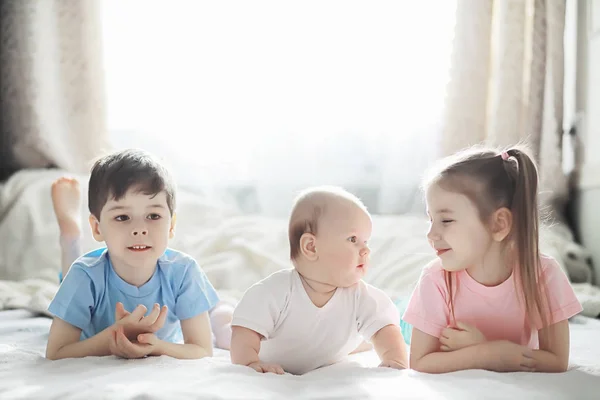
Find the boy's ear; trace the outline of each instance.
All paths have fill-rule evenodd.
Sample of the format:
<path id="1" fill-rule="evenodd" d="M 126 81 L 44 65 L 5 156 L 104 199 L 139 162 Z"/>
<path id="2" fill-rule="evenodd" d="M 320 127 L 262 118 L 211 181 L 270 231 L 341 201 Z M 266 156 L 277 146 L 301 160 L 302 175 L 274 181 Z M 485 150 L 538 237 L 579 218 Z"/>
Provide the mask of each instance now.
<path id="1" fill-rule="evenodd" d="M 316 245 L 317 240 L 315 236 L 311 233 L 304 233 L 300 239 L 300 250 L 301 254 L 309 260 L 314 261 L 318 260 L 318 255 Z"/>
<path id="2" fill-rule="evenodd" d="M 511 211 L 507 207 L 502 207 L 493 213 L 491 223 L 491 228 L 493 240 L 500 242 L 504 240 L 510 233 L 512 228 L 513 220 L 513 216 Z"/>
<path id="3" fill-rule="evenodd" d="M 170 227 L 169 232 L 169 239 L 174 239 L 172 238 L 176 235 L 175 234 L 176 218 L 177 216 L 175 212 L 174 211 L 172 218 Z"/>
<path id="4" fill-rule="evenodd" d="M 100 230 L 99 220 L 92 214 L 90 214 L 89 218 L 89 222 L 92 232 L 92 234 L 95 240 L 99 242 L 103 242 L 104 241 L 103 236 Z"/>

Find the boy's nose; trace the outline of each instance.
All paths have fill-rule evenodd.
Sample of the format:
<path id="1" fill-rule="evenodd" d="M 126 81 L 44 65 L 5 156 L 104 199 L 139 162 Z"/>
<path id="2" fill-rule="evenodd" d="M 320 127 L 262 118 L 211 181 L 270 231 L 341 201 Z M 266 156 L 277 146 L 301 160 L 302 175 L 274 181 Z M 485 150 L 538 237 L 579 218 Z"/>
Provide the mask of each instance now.
<path id="1" fill-rule="evenodd" d="M 147 229 L 134 229 L 132 232 L 132 236 L 146 236 L 148 233 Z"/>

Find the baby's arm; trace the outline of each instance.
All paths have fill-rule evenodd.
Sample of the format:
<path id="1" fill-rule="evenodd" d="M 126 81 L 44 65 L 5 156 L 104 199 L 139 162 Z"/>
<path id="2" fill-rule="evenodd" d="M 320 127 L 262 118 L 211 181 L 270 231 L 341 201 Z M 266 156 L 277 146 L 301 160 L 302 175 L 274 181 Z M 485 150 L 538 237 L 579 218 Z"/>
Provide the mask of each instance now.
<path id="1" fill-rule="evenodd" d="M 278 374 L 283 374 L 284 372 L 281 366 L 274 364 L 270 364 L 262 363 L 259 358 L 260 344 L 262 337 L 260 334 L 250 329 L 240 326 L 232 326 L 231 359 L 232 363 L 251 367 L 257 371 L 263 373 L 270 372 Z"/>
<path id="2" fill-rule="evenodd" d="M 212 357 L 213 351 L 210 322 L 207 311 L 201 314 L 181 321 L 181 327 L 184 338 L 184 344 L 174 343 L 158 339 L 153 333 L 141 334 L 138 337 L 138 341 L 143 344 L 148 344 L 155 347 L 150 354 L 156 356 L 165 355 L 179 359 L 198 359 L 206 357 Z"/>
<path id="3" fill-rule="evenodd" d="M 405 342 L 400 329 L 398 325 L 387 325 L 374 334 L 371 340 L 381 361 L 381 366 L 385 366 L 400 369 L 408 368 L 408 360 Z"/>
<path id="4" fill-rule="evenodd" d="M 483 369 L 501 372 L 533 371 L 536 363 L 532 351 L 526 347 L 507 341 L 500 341 L 486 342 L 452 351 L 440 351 L 439 339 L 413 327 L 410 354 L 410 367 L 415 370 L 428 373 L 442 373 L 473 369 Z"/>

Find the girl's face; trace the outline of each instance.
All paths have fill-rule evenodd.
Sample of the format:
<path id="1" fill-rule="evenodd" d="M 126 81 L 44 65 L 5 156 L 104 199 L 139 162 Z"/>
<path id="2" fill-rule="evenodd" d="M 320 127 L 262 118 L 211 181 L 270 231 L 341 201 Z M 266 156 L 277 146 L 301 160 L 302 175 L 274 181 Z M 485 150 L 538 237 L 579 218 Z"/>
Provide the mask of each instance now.
<path id="1" fill-rule="evenodd" d="M 459 271 L 483 264 L 485 256 L 493 242 L 493 237 L 488 227 L 481 221 L 478 210 L 475 205 L 469 198 L 462 194 L 445 190 L 436 184 L 431 184 L 426 193 L 427 214 L 430 220 L 430 226 L 427 236 L 429 242 L 441 260 L 443 268 L 448 271 Z"/>

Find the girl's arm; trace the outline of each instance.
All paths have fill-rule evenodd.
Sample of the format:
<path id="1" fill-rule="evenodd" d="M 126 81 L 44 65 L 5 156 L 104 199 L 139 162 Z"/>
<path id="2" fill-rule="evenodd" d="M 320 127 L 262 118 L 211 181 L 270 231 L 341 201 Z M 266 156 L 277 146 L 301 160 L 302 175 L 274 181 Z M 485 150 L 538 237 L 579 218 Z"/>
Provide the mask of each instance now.
<path id="1" fill-rule="evenodd" d="M 568 320 L 563 320 L 540 330 L 538 334 L 539 338 L 539 350 L 533 350 L 533 357 L 536 362 L 536 366 L 535 370 L 541 372 L 563 372 L 567 371 L 569 360 L 570 336 Z"/>
<path id="2" fill-rule="evenodd" d="M 531 349 L 506 341 L 487 342 L 448 352 L 440 351 L 439 339 L 423 332 L 413 327 L 410 355 L 410 368 L 420 372 L 433 373 L 442 373 L 473 369 L 483 369 L 501 372 L 516 371 L 532 371 L 535 364 Z"/>

